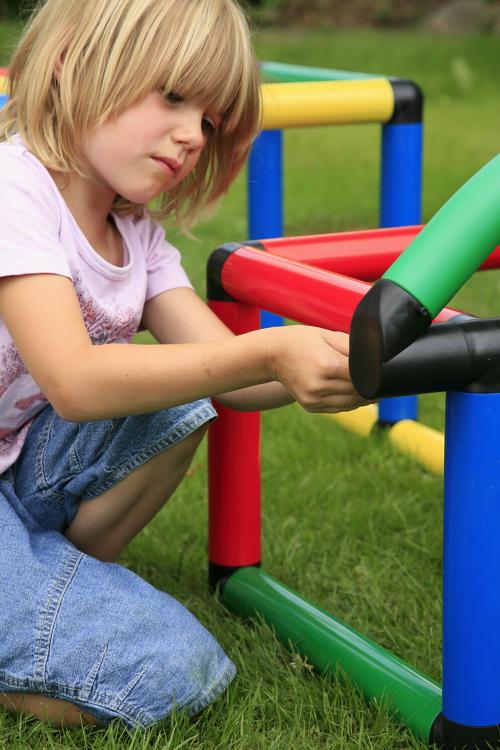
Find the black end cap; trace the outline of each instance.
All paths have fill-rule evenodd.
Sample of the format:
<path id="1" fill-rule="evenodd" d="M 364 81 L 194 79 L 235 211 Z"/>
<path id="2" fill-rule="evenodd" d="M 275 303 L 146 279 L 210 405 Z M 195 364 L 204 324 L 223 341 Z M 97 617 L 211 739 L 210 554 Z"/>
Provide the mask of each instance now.
<path id="1" fill-rule="evenodd" d="M 207 261 L 206 276 L 207 296 L 208 300 L 233 302 L 234 300 L 224 289 L 222 283 L 222 269 L 228 257 L 236 250 L 242 246 L 240 243 L 228 243 L 219 247 L 212 252 Z"/>
<path id="2" fill-rule="evenodd" d="M 389 81 L 393 89 L 394 99 L 394 111 L 392 117 L 389 121 L 389 124 L 403 124 L 418 123 L 422 122 L 423 112 L 423 101 L 424 99 L 422 91 L 418 85 L 412 81 L 401 79 L 393 79 Z"/>
<path id="3" fill-rule="evenodd" d="M 500 748 L 500 726 L 496 725 L 481 727 L 463 725 L 449 720 L 440 712 L 434 721 L 430 731 L 429 744 L 433 744 L 445 750 L 490 750 L 493 748 Z"/>
<path id="4" fill-rule="evenodd" d="M 379 396 L 396 396 L 452 390 L 461 390 L 471 381 L 472 369 L 470 348 L 462 325 L 451 323 L 434 324 L 398 355 L 382 365 Z"/>
<path id="5" fill-rule="evenodd" d="M 382 366 L 412 343 L 418 336 L 428 328 L 432 321 L 430 313 L 411 295 L 392 281 L 382 279 L 374 284 L 358 305 L 354 313 L 351 324 L 349 365 L 351 377 L 356 389 L 363 397 L 372 399 L 378 396 L 382 382 Z"/>
<path id="6" fill-rule="evenodd" d="M 243 567 L 261 567 L 261 563 L 260 561 L 247 566 L 227 566 L 214 563 L 210 561 L 209 564 L 209 585 L 212 590 L 218 590 L 221 594 L 228 578 L 235 572 L 239 570 Z"/>

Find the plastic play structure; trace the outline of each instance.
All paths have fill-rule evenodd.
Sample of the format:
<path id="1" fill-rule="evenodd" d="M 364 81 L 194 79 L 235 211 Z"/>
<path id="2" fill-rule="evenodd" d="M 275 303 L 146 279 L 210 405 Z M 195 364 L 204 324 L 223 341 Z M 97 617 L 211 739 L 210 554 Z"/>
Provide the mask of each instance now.
<path id="1" fill-rule="evenodd" d="M 500 470 L 498 451 L 500 427 L 500 319 L 480 320 L 443 307 L 479 266 L 500 268 L 500 213 L 497 206 L 500 189 L 500 156 L 471 178 L 422 230 L 376 230 L 361 237 L 356 233 L 223 245 L 211 255 L 208 266 L 208 296 L 211 307 L 237 335 L 259 327 L 259 307 L 299 322 L 351 332 L 350 370 L 356 387 L 367 399 L 447 390 L 444 516 L 443 686 L 439 685 L 268 575 L 260 566 L 260 520 L 259 413 L 234 412 L 218 405 L 219 420 L 209 427 L 209 573 L 211 585 L 219 587 L 224 603 L 237 614 L 264 617 L 285 644 L 291 643 L 318 670 L 327 674 L 346 673 L 368 698 L 382 702 L 421 739 L 447 749 L 500 747 Z M 371 277 L 386 272 L 373 286 L 353 277 L 364 273 Z"/>
<path id="2" fill-rule="evenodd" d="M 402 250 L 404 240 L 421 227 L 423 99 L 419 86 L 410 81 L 361 73 L 265 62 L 260 65 L 264 80 L 274 82 L 263 85 L 263 131 L 255 143 L 249 160 L 248 177 L 248 237 L 253 240 L 283 237 L 283 190 L 284 172 L 283 145 L 284 131 L 292 127 L 377 123 L 381 125 L 380 191 L 379 223 L 381 227 L 406 226 L 405 235 L 354 233 L 344 234 L 346 252 L 369 254 L 375 243 L 387 243 Z M 418 405 L 417 396 L 383 399 L 378 404 L 330 417 L 344 428 L 367 437 L 376 425 L 383 425 L 388 438 L 397 448 L 413 457 L 433 473 L 443 473 L 444 459 L 444 439 L 442 433 L 417 421 Z M 368 275 L 370 269 L 361 258 L 356 265 L 358 277 L 374 281 L 384 269 L 375 268 L 376 275 Z M 280 325 L 283 318 L 266 311 L 261 316 L 262 325 Z"/>
<path id="3" fill-rule="evenodd" d="M 248 239 L 283 237 L 283 133 L 290 128 L 310 126 L 336 126 L 350 124 L 381 124 L 379 226 L 384 227 L 418 225 L 421 221 L 423 128 L 423 96 L 418 86 L 411 81 L 367 74 L 266 62 L 260 65 L 263 79 L 270 82 L 263 85 L 263 131 L 256 142 L 249 160 L 248 181 Z M 417 397 L 408 397 L 403 399 L 385 399 L 379 406 L 379 420 L 390 425 L 402 419 L 417 419 Z M 263 325 L 277 325 L 281 320 L 264 315 Z"/>

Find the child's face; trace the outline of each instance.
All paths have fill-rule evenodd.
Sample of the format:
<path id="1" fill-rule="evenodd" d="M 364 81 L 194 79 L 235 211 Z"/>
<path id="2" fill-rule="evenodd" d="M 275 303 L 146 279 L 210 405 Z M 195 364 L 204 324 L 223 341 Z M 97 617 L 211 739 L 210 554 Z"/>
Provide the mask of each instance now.
<path id="1" fill-rule="evenodd" d="M 165 94 L 156 90 L 130 107 L 120 115 L 110 118 L 96 128 L 85 140 L 84 153 L 99 186 L 109 190 L 113 197 L 117 194 L 135 203 L 144 204 L 153 198 L 177 185 L 194 169 L 206 144 L 212 133 L 220 124 L 222 117 L 194 100 L 182 100 L 172 92 Z"/>

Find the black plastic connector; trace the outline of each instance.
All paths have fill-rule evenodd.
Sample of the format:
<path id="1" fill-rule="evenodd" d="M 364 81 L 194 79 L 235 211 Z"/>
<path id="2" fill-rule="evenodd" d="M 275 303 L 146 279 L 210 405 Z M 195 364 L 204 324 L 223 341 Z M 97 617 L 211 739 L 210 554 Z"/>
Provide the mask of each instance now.
<path id="1" fill-rule="evenodd" d="M 222 269 L 229 256 L 235 251 L 242 247 L 252 247 L 262 250 L 266 249 L 260 241 L 256 240 L 242 243 L 227 243 L 215 249 L 208 258 L 206 272 L 207 299 L 211 300 L 232 302 L 235 301 L 224 289 L 222 283 Z"/>
<path id="2" fill-rule="evenodd" d="M 449 720 L 440 713 L 436 718 L 431 729 L 429 741 L 430 745 L 436 745 L 444 750 L 490 750 L 493 748 L 500 748 L 500 726 L 496 725 L 481 727 L 473 727 L 460 724 Z"/>
<path id="3" fill-rule="evenodd" d="M 260 561 L 247 566 L 226 566 L 217 564 L 210 561 L 209 564 L 209 585 L 212 590 L 218 590 L 221 594 L 228 578 L 235 572 L 243 567 L 261 567 L 261 563 Z"/>
<path id="4" fill-rule="evenodd" d="M 355 347 L 350 364 L 351 376 L 356 389 L 365 397 L 371 399 L 385 397 L 455 390 L 466 390 L 475 392 L 492 393 L 500 391 L 500 318 L 488 319 L 477 319 L 460 316 L 448 322 L 434 324 L 401 353 L 388 361 L 376 360 L 376 354 L 367 355 L 371 345 L 368 333 L 364 342 L 359 339 L 350 345 Z M 364 346 L 366 355 L 362 364 Z"/>
<path id="5" fill-rule="evenodd" d="M 224 289 L 222 283 L 222 269 L 228 257 L 242 245 L 238 243 L 227 243 L 214 250 L 208 258 L 206 272 L 206 278 L 207 296 L 208 300 L 233 302 L 234 300 Z"/>
<path id="6" fill-rule="evenodd" d="M 358 391 L 367 398 L 373 398 L 379 393 L 382 382 L 382 366 L 402 351 L 430 326 L 432 319 L 431 315 L 413 296 L 396 284 L 386 279 L 381 279 L 372 287 L 359 303 L 352 318 L 350 334 L 350 362 L 351 376 Z"/>
<path id="7" fill-rule="evenodd" d="M 394 111 L 392 117 L 389 121 L 389 124 L 402 124 L 421 123 L 423 116 L 423 105 L 424 99 L 422 91 L 418 85 L 410 80 L 400 79 L 388 79 L 393 89 L 394 101 Z"/>

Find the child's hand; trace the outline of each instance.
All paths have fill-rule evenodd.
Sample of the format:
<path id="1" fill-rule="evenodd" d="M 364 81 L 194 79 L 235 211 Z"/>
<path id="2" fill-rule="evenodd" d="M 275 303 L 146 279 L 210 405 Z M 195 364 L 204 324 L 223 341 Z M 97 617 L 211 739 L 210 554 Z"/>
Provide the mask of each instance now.
<path id="1" fill-rule="evenodd" d="M 356 391 L 350 379 L 348 363 L 349 339 L 347 334 L 314 327 L 295 325 L 274 329 L 276 333 L 273 366 L 275 377 L 307 412 L 334 412 L 350 410 L 366 402 Z"/>

